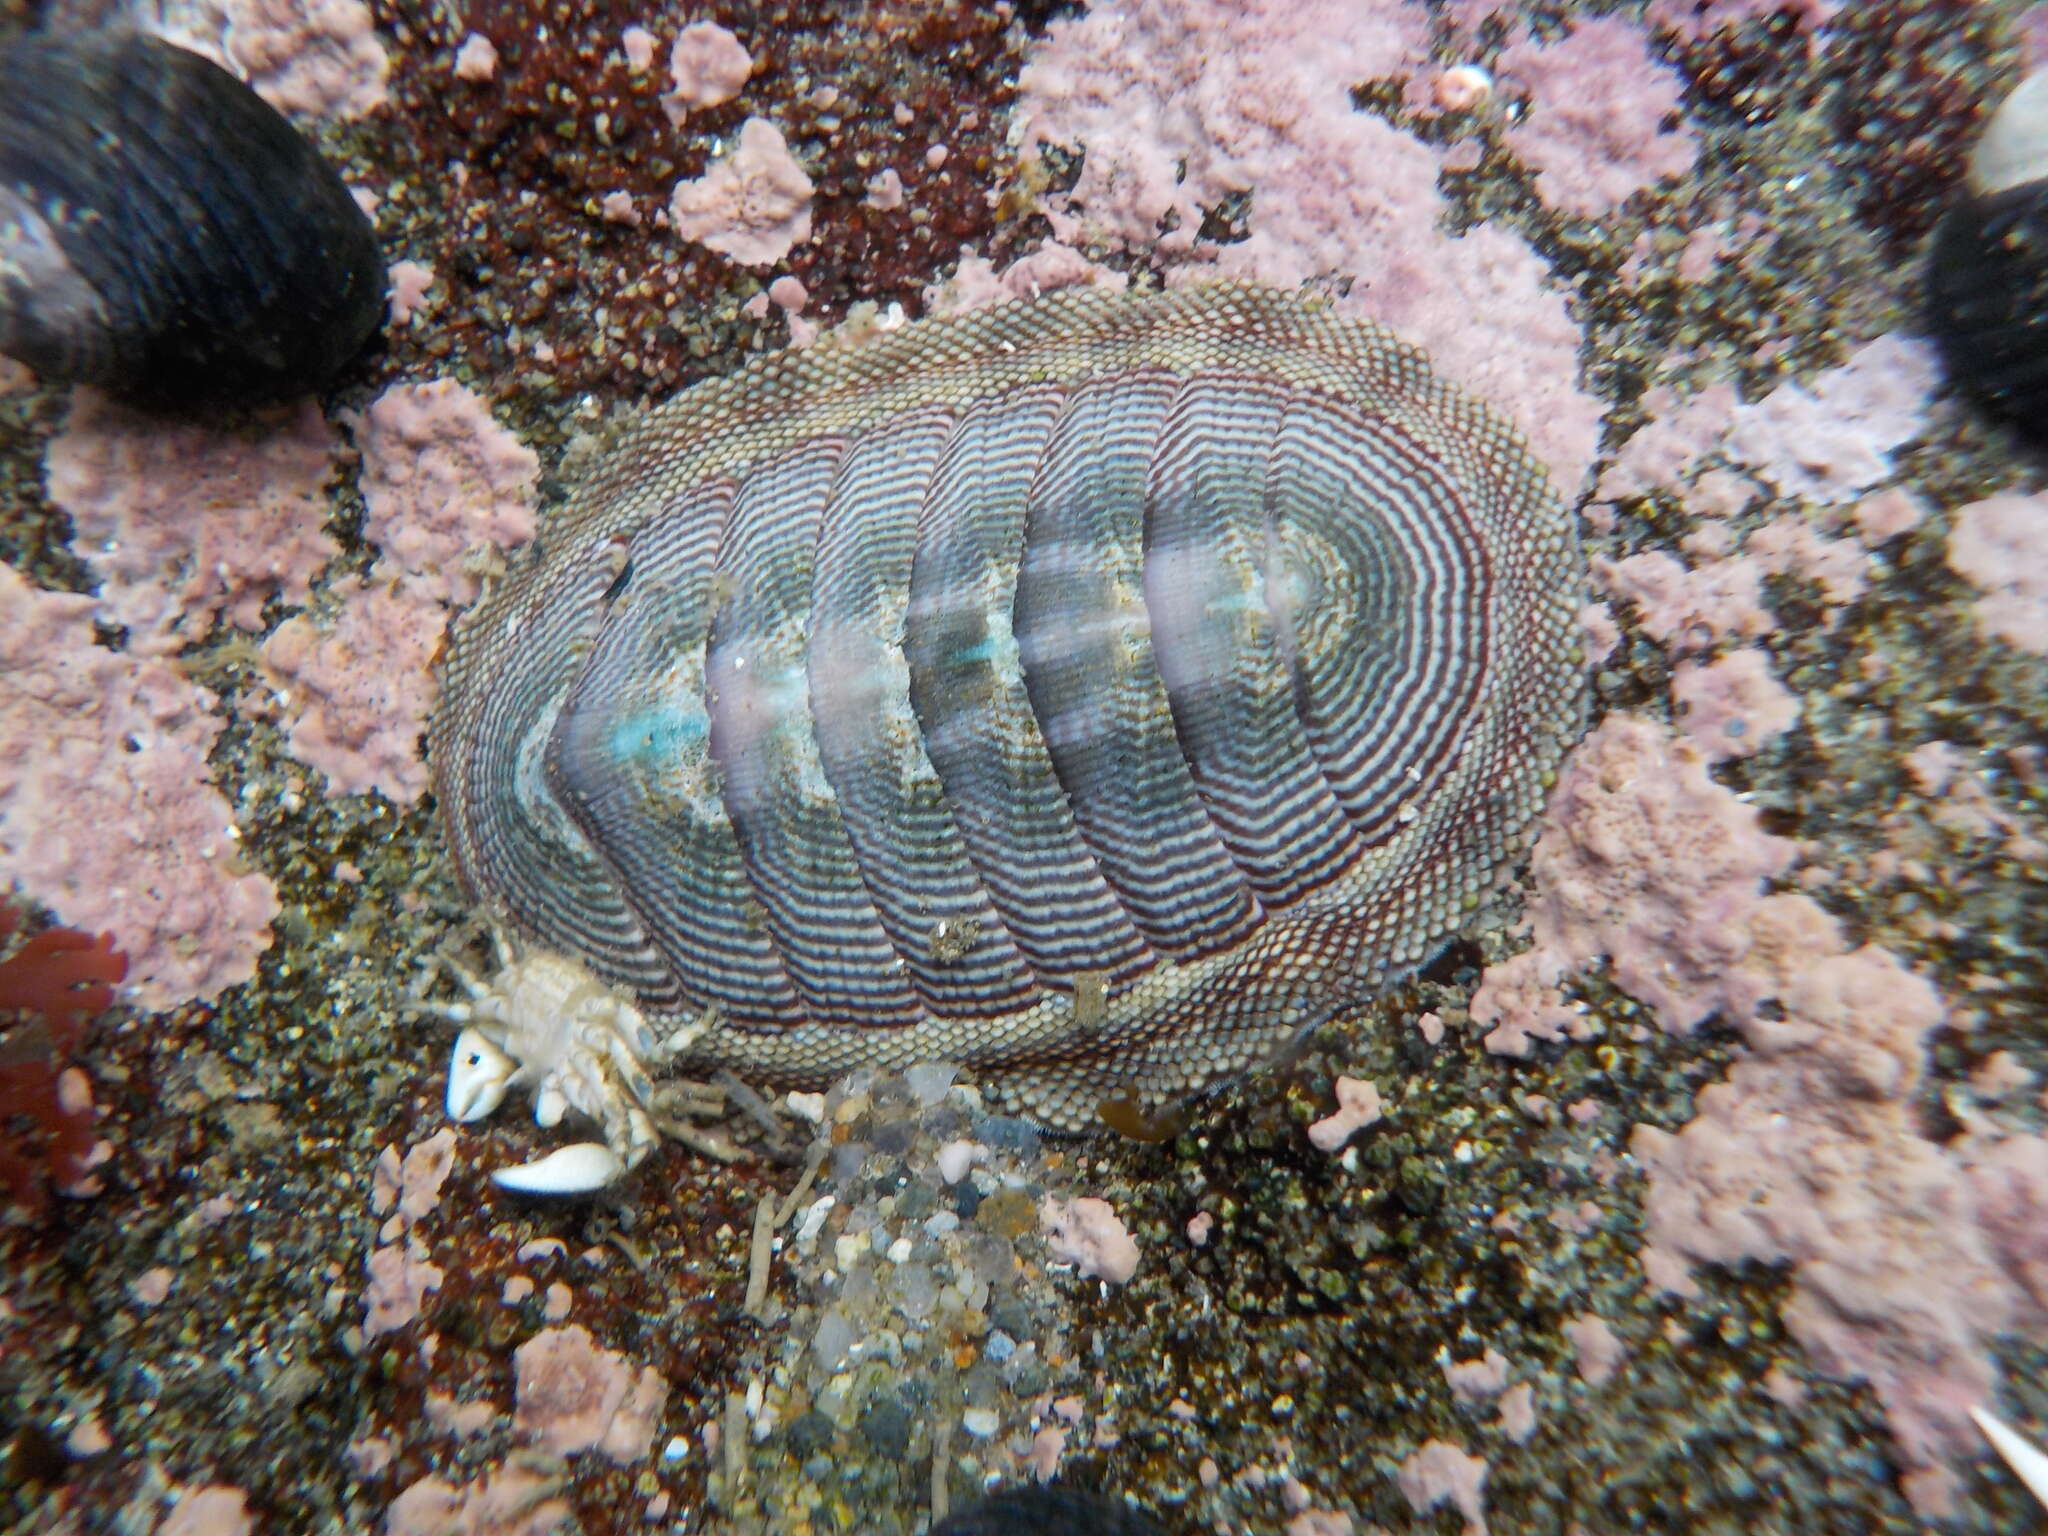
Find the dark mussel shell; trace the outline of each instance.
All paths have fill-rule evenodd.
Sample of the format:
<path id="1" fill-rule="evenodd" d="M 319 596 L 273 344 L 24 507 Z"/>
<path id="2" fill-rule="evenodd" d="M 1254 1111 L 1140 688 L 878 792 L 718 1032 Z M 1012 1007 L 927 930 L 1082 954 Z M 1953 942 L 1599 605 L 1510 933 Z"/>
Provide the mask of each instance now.
<path id="1" fill-rule="evenodd" d="M 2048 442 L 2048 133 L 2042 132 L 2044 92 L 2038 78 L 2021 86 L 1997 112 L 1974 158 L 1965 199 L 1940 220 L 1932 242 L 1927 273 L 1928 322 L 1952 378 L 2036 440 Z"/>
<path id="2" fill-rule="evenodd" d="M 122 29 L 71 36 L 24 35 L 0 43 L 0 350 L 49 380 L 91 383 L 139 404 L 164 406 L 258 403 L 322 389 L 380 326 L 385 304 L 385 272 L 372 227 L 335 171 L 283 117 L 246 86 L 208 60 L 148 34 Z"/>
<path id="3" fill-rule="evenodd" d="M 1083 1490 L 1057 1485 L 1026 1485 L 992 1494 L 988 1499 L 953 1515 L 933 1528 L 932 1536 L 1058 1536 L 1165 1536 L 1161 1527 L 1126 1503 Z"/>
<path id="4" fill-rule="evenodd" d="M 2048 179 L 1994 194 L 1973 196 L 1945 216 L 1935 233 L 1928 273 L 1929 321 L 1951 376 L 2035 438 L 2048 440 Z"/>

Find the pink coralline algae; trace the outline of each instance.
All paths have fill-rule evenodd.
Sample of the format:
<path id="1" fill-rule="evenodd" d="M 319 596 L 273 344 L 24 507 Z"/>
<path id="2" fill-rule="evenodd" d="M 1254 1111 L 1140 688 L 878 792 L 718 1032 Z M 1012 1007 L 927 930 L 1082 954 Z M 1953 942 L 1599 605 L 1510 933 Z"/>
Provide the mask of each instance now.
<path id="1" fill-rule="evenodd" d="M 1982 635 L 2034 654 L 2048 654 L 2048 497 L 2004 494 L 1966 505 L 1955 514 L 1947 545 L 1947 564 L 1983 592 L 1973 609 L 1977 626 Z"/>
<path id="2" fill-rule="evenodd" d="M 1627 1353 L 1625 1347 L 1604 1319 L 1589 1313 L 1567 1321 L 1563 1330 L 1576 1353 L 1576 1371 L 1582 1381 L 1593 1387 L 1603 1386 L 1612 1378 Z"/>
<path id="3" fill-rule="evenodd" d="M 360 439 L 366 536 L 383 551 L 379 574 L 401 575 L 408 590 L 454 605 L 474 600 L 480 579 L 475 558 L 531 537 L 538 459 L 510 432 L 496 424 L 485 401 L 450 378 L 427 383 L 394 385 L 376 399 L 365 414 Z"/>
<path id="4" fill-rule="evenodd" d="M 1643 402 L 1653 419 L 1631 437 L 1601 477 L 1597 495 L 1606 503 L 1662 487 L 1677 489 L 1708 482 L 1707 467 L 1721 464 L 1742 471 L 1753 487 L 1823 503 L 1852 502 L 1892 477 L 1895 451 L 1924 431 L 1938 372 L 1929 344 L 1888 334 L 1861 346 L 1840 366 L 1822 371 L 1806 383 L 1787 381 L 1753 404 L 1741 405 L 1731 385 L 1716 382 L 1683 401 L 1666 385 L 1649 390 Z M 1718 490 L 1693 509 L 1713 515 L 1735 510 Z"/>
<path id="5" fill-rule="evenodd" d="M 1140 1257 L 1138 1246 L 1109 1203 L 1096 1197 L 1083 1197 L 1069 1201 L 1047 1198 L 1040 1207 L 1039 1218 L 1049 1251 L 1055 1262 L 1074 1264 L 1082 1275 L 1099 1278 L 1111 1284 L 1122 1284 L 1134 1276 Z"/>
<path id="6" fill-rule="evenodd" d="M 1768 574 L 1797 576 L 1817 583 L 1829 605 L 1851 604 L 1861 597 L 1866 587 L 1871 560 L 1856 542 L 1824 535 L 1799 517 L 1779 517 L 1752 532 L 1744 543 L 1744 552 Z"/>
<path id="7" fill-rule="evenodd" d="M 1020 78 L 1026 148 L 1045 143 L 1085 143 L 1089 154 L 1073 192 L 1049 205 L 1056 232 L 1068 240 L 1082 226 L 1128 246 L 1184 252 L 1193 247 L 1207 208 L 1277 172 L 1304 147 L 1294 139 L 1349 113 L 1319 111 L 1313 95 L 1355 81 L 1413 72 L 1427 59 L 1427 14 L 1418 6 L 1311 3 L 1189 4 L 1158 0 L 1123 0 L 1094 6 L 1086 17 L 1056 20 Z"/>
<path id="8" fill-rule="evenodd" d="M 1534 1402 L 1534 1389 L 1532 1384 L 1524 1382 L 1509 1388 L 1501 1397 L 1497 1423 L 1503 1435 L 1513 1443 L 1518 1445 L 1526 1443 L 1536 1430 L 1538 1422 Z"/>
<path id="9" fill-rule="evenodd" d="M 1638 1125 L 1630 1149 L 1647 1173 L 1645 1274 L 1658 1289 L 1695 1295 L 1694 1266 L 1757 1261 L 1792 1265 L 1794 1294 L 1783 1315 L 1815 1369 L 1838 1379 L 1867 1381 L 1887 1410 L 1909 1496 L 1924 1513 L 1939 1513 L 1952 1495 L 1951 1461 L 1978 1451 L 1966 1406 L 1991 1400 L 1996 1382 L 1988 1346 L 2004 1331 L 2048 1338 L 2048 1247 L 2038 1235 L 2048 1204 L 2048 1144 L 1979 1120 L 1951 1147 L 1924 1138 L 1913 1106 L 1925 1071 L 1925 1041 L 1945 1017 L 1935 990 L 1878 947 L 1849 950 L 1835 921 L 1804 894 L 1766 894 L 1768 883 L 1790 869 L 1796 846 L 1761 829 L 1755 811 L 1707 777 L 1700 752 L 1648 720 L 1610 715 L 1567 761 L 1531 859 L 1533 951 L 1488 971 L 1483 995 L 1506 968 L 1541 962 L 1545 975 L 1574 972 L 1608 955 L 1615 984 L 1651 1005 L 1664 1028 L 1684 1032 L 1716 1011 L 1741 1033 L 1750 1053 L 1698 1098 L 1696 1118 L 1677 1135 Z M 1574 1339 L 1582 1351 L 1600 1344 L 1582 1320 Z"/>
<path id="10" fill-rule="evenodd" d="M 493 419 L 484 401 L 451 380 L 393 386 L 371 404 L 361 427 L 366 536 L 384 551 L 367 578 L 347 577 L 330 591 L 338 606 L 326 617 L 303 615 L 285 621 L 263 645 L 265 674 L 282 697 L 293 754 L 325 774 L 334 793 L 381 792 L 396 804 L 413 804 L 427 786 L 416 744 L 434 696 L 430 667 L 452 606 L 472 600 L 503 547 L 531 537 L 538 459 Z"/>
<path id="11" fill-rule="evenodd" d="M 439 1290 L 445 1278 L 445 1270 L 429 1260 L 426 1248 L 415 1240 L 408 1239 L 375 1248 L 366 1263 L 368 1279 L 365 1295 L 364 1333 L 372 1338 L 398 1330 L 418 1318 L 429 1294 Z"/>
<path id="12" fill-rule="evenodd" d="M 1378 1122 L 1382 1111 L 1381 1099 L 1375 1084 L 1368 1081 L 1339 1076 L 1335 1085 L 1338 1107 L 1334 1113 L 1313 1123 L 1307 1133 L 1312 1144 L 1320 1151 L 1331 1154 L 1341 1150 L 1355 1133 Z"/>
<path id="13" fill-rule="evenodd" d="M 385 1147 L 373 1169 L 371 1207 L 375 1215 L 396 1218 L 398 1225 L 391 1236 L 434 1210 L 439 1204 L 442 1187 L 454 1167 L 456 1141 L 452 1132 L 446 1128 L 408 1149 L 402 1160 L 394 1147 Z"/>
<path id="14" fill-rule="evenodd" d="M 701 178 L 679 183 L 673 193 L 668 214 L 679 237 L 698 242 L 744 266 L 772 266 L 810 236 L 813 183 L 803 167 L 789 151 L 782 132 L 766 119 L 751 117 L 744 121 L 735 150 L 714 162 Z"/>
<path id="15" fill-rule="evenodd" d="M 1527 1058 L 1536 1042 L 1592 1038 L 1593 1026 L 1583 1011 L 1566 1001 L 1559 988 L 1570 967 L 1558 956 L 1540 946 L 1487 967 L 1472 999 L 1469 1013 L 1474 1022 L 1489 1031 L 1483 1042 L 1492 1054 Z"/>
<path id="16" fill-rule="evenodd" d="M 548 1454 L 562 1457 L 593 1449 L 624 1465 L 647 1457 L 667 1399 L 668 1385 L 652 1366 L 635 1372 L 624 1356 L 597 1347 L 587 1329 L 575 1325 L 543 1331 L 514 1351 L 517 1392 L 515 1427 Z"/>
<path id="17" fill-rule="evenodd" d="M 496 1405 L 488 1399 L 460 1401 L 450 1394 L 429 1390 L 425 1397 L 424 1410 L 426 1421 L 436 1431 L 459 1438 L 472 1438 L 493 1429 L 502 1421 L 503 1417 Z"/>
<path id="18" fill-rule="evenodd" d="M 1677 117 L 1681 104 L 1681 78 L 1652 55 L 1647 36 L 1637 27 L 1616 17 L 1585 23 L 1563 40 L 1546 46 L 1527 41 L 1513 43 L 1500 54 L 1498 72 L 1530 93 L 1529 110 L 1504 136 L 1518 158 L 1537 173 L 1537 192 L 1546 202 L 1581 217 L 1600 216 L 1663 177 L 1680 175 L 1689 169 L 1698 152 L 1698 136 L 1682 123 L 1667 129 L 1666 120 Z"/>
<path id="19" fill-rule="evenodd" d="M 1291 1516 L 1285 1529 L 1285 1536 L 1353 1536 L 1355 1528 L 1350 1516 L 1340 1511 L 1305 1509 Z"/>
<path id="20" fill-rule="evenodd" d="M 661 98 L 672 120 L 680 123 L 687 111 L 720 105 L 735 98 L 746 84 L 753 66 L 746 48 L 734 34 L 713 22 L 697 22 L 683 28 L 672 47 L 670 58 L 671 90 Z"/>
<path id="21" fill-rule="evenodd" d="M 1079 248 L 1099 240 L 1153 253 L 1176 282 L 1226 274 L 1287 286 L 1339 277 L 1353 279 L 1341 307 L 1386 324 L 1427 351 L 1444 374 L 1496 405 L 1522 426 L 1563 487 L 1575 488 L 1592 459 L 1602 405 L 1575 385 L 1580 335 L 1536 254 L 1517 237 L 1486 225 L 1454 238 L 1440 230 L 1439 152 L 1352 105 L 1350 90 L 1361 81 L 1421 74 L 1427 63 L 1428 12 L 1402 0 L 1343 5 L 1333 0 L 1106 0 L 1079 18 L 1054 20 L 1020 77 L 1019 119 L 1025 156 L 1046 144 L 1084 147 L 1081 176 L 1069 192 L 1045 194 L 1041 204 L 1057 239 Z M 1220 246 L 1199 238 L 1207 211 L 1246 191 L 1252 194 L 1245 239 Z"/>
<path id="22" fill-rule="evenodd" d="M 1865 344 L 1838 367 L 1822 372 L 1809 384 L 1787 382 L 1753 405 L 1736 408 L 1726 441 L 1726 452 L 1785 494 L 1826 502 L 1851 500 L 1890 477 L 1893 451 L 1922 431 L 1939 371 L 1930 343 L 1888 335 Z"/>
<path id="23" fill-rule="evenodd" d="M 1756 647 L 1744 647 L 1708 664 L 1682 663 L 1673 669 L 1671 687 L 1684 732 L 1699 748 L 1709 762 L 1753 755 L 1799 719 L 1799 706 L 1794 696 L 1779 683 L 1770 670 L 1768 656 Z"/>
<path id="24" fill-rule="evenodd" d="M 356 118 L 383 104 L 389 66 L 369 7 L 360 0 L 168 0 L 160 9 L 162 31 L 171 39 L 228 67 L 277 110 L 301 118 Z"/>
<path id="25" fill-rule="evenodd" d="M 621 33 L 621 48 L 627 68 L 634 73 L 645 73 L 651 66 L 656 52 L 657 40 L 652 32 L 641 26 L 629 26 Z"/>
<path id="26" fill-rule="evenodd" d="M 899 173 L 892 168 L 886 168 L 868 181 L 864 204 L 879 211 L 892 212 L 904 207 L 906 202 L 905 190 Z"/>
<path id="27" fill-rule="evenodd" d="M 1965 1409 L 1994 1400 L 1996 1373 L 1989 1346 L 2002 1333 L 2048 1339 L 2048 1272 L 2041 1233 L 2048 1208 L 2048 1141 L 1991 1129 L 1946 1148 L 1922 1136 L 1914 1104 L 1925 1070 L 1925 1040 L 1945 1016 L 1934 989 L 1874 946 L 1846 952 L 1833 925 L 1809 922 L 1800 941 L 1778 945 L 1771 968 L 1782 1016 L 1739 1020 L 1754 1055 L 1698 1097 L 1697 1117 L 1676 1136 L 1638 1126 L 1630 1147 L 1647 1172 L 1645 1271 L 1660 1288 L 1693 1294 L 1692 1266 L 1756 1261 L 1793 1264 L 1794 1290 L 1783 1317 L 1816 1369 L 1836 1379 L 1866 1381 L 1885 1406 L 1911 1501 L 1927 1516 L 1943 1514 L 1954 1496 L 1951 1462 L 1982 1450 Z"/>
<path id="28" fill-rule="evenodd" d="M 540 1469 L 515 1460 L 492 1466 L 472 1481 L 458 1486 L 438 1476 L 424 1476 L 401 1492 L 385 1513 L 384 1536 L 549 1536 L 573 1522 L 573 1506 L 558 1496 L 559 1480 Z"/>
<path id="29" fill-rule="evenodd" d="M 41 591 L 0 565 L 0 880 L 12 880 L 72 926 L 111 933 L 129 958 L 131 995 L 144 1008 L 159 1009 L 193 998 L 210 998 L 253 975 L 279 905 L 271 882 L 244 863 L 229 805 L 211 784 L 207 757 L 222 727 L 209 710 L 213 697 L 161 662 L 116 653 L 94 643 L 91 597 Z"/>
<path id="30" fill-rule="evenodd" d="M 473 82 L 485 82 L 494 78 L 499 60 L 497 50 L 489 38 L 477 33 L 469 33 L 456 53 L 454 73 L 458 79 Z"/>
<path id="31" fill-rule="evenodd" d="M 1873 548 L 1917 528 L 1926 517 L 1926 509 L 1920 500 L 1909 491 L 1895 487 L 1865 498 L 1856 505 L 1852 514 L 1859 539 L 1866 545 Z"/>
<path id="32" fill-rule="evenodd" d="M 283 622 L 261 652 L 266 675 L 284 700 L 292 755 L 324 773 L 332 793 L 359 794 L 375 789 L 399 806 L 413 804 L 428 786 L 426 767 L 418 752 L 418 738 L 435 696 L 430 668 L 446 624 L 443 611 L 400 593 L 392 584 L 349 577 L 332 589 L 341 605 L 326 625 L 301 615 Z"/>
<path id="33" fill-rule="evenodd" d="M 94 391 L 76 390 L 65 427 L 46 449 L 46 484 L 51 502 L 70 516 L 79 548 L 101 582 L 99 617 L 128 631 L 128 650 L 139 655 L 165 654 L 204 637 L 221 621 L 258 632 L 268 598 L 295 605 L 308 601 L 311 578 L 340 548 L 322 529 L 329 510 L 323 490 L 336 469 L 340 443 L 311 401 L 238 429 L 169 422 L 113 404 Z"/>
<path id="34" fill-rule="evenodd" d="M 1691 469 L 1719 449 L 1740 402 L 1733 385 L 1719 381 L 1684 399 L 1668 385 L 1657 385 L 1645 393 L 1641 405 L 1651 418 L 1628 439 L 1613 462 L 1603 471 L 1595 494 L 1609 503 L 1646 493 L 1659 486 L 1678 487 L 1689 482 Z"/>
<path id="35" fill-rule="evenodd" d="M 1442 1369 L 1447 1383 L 1456 1399 L 1464 1403 L 1477 1404 L 1488 1401 L 1500 1394 L 1508 1385 L 1509 1362 L 1498 1350 L 1489 1347 L 1480 1358 L 1461 1362 L 1444 1361 Z"/>
<path id="36" fill-rule="evenodd" d="M 1917 791 L 1923 795 L 1937 797 L 1944 794 L 1964 761 L 1964 756 L 1953 744 L 1938 740 L 1924 743 L 1905 755 L 1902 761 Z"/>
<path id="37" fill-rule="evenodd" d="M 1030 298 L 1059 289 L 1078 286 L 1097 287 L 1120 293 L 1128 287 L 1128 275 L 1095 263 L 1071 247 L 1050 240 L 1035 251 L 1015 261 L 998 273 L 992 262 L 972 252 L 963 254 L 952 277 L 923 291 L 927 315 L 957 314 L 1015 299 Z"/>
<path id="38" fill-rule="evenodd" d="M 153 1536 L 252 1536 L 256 1529 L 255 1518 L 248 1512 L 245 1492 L 229 1485 L 214 1484 L 180 1489 L 169 1511 L 154 1531 Z"/>
<path id="39" fill-rule="evenodd" d="M 1652 551 L 1615 560 L 1596 558 L 1592 563 L 1593 576 L 1611 595 L 1634 606 L 1639 628 L 1680 654 L 1706 649 L 1726 639 L 1753 639 L 1772 633 L 1777 622 L 1761 602 L 1762 567 L 1749 560 L 1714 560 L 1692 567 L 1662 551 Z"/>
<path id="40" fill-rule="evenodd" d="M 404 1328 L 420 1316 L 430 1294 L 440 1289 L 446 1277 L 445 1269 L 431 1261 L 430 1250 L 414 1229 L 438 1205 L 441 1187 L 454 1165 L 454 1135 L 446 1129 L 409 1149 L 402 1161 L 394 1148 L 386 1146 L 372 1169 L 371 1213 L 383 1218 L 375 1236 L 376 1245 L 367 1261 L 364 1332 L 371 1339 Z"/>
<path id="41" fill-rule="evenodd" d="M 1976 1223 L 2006 1271 L 2025 1291 L 2025 1304 L 2019 1309 L 2029 1332 L 2038 1337 L 2048 1317 L 2048 1138 L 2035 1135 L 1999 1138 L 1971 1161 L 1968 1171 Z"/>
<path id="42" fill-rule="evenodd" d="M 1527 1038 L 1554 1038 L 1568 1030 L 1569 1010 L 1547 985 L 1605 955 L 1616 984 L 1653 1007 L 1663 1028 L 1683 1034 L 1720 1009 L 1753 1007 L 1756 983 L 1741 966 L 1751 947 L 1750 925 L 1762 902 L 1762 882 L 1790 868 L 1794 846 L 1761 830 L 1757 812 L 1708 777 L 1702 753 L 1652 721 L 1612 714 L 1567 759 L 1531 856 L 1533 954 L 1489 969 L 1472 1009 L 1476 1021 L 1501 1025 L 1488 1048 L 1523 1055 Z"/>
<path id="43" fill-rule="evenodd" d="M 1620 630 L 1611 610 L 1605 603 L 1588 603 L 1581 608 L 1577 617 L 1583 636 L 1588 665 L 1597 668 L 1616 650 L 1620 642 Z"/>
<path id="44" fill-rule="evenodd" d="M 388 317 L 393 326 L 409 325 L 414 316 L 425 310 L 427 293 L 437 280 L 432 267 L 410 260 L 400 260 L 390 264 L 389 275 Z"/>
<path id="45" fill-rule="evenodd" d="M 1420 1515 L 1448 1502 L 1464 1518 L 1464 1536 L 1485 1536 L 1483 1489 L 1489 1466 L 1483 1457 L 1467 1455 L 1459 1445 L 1432 1438 L 1402 1462 L 1395 1481 L 1413 1509 Z"/>

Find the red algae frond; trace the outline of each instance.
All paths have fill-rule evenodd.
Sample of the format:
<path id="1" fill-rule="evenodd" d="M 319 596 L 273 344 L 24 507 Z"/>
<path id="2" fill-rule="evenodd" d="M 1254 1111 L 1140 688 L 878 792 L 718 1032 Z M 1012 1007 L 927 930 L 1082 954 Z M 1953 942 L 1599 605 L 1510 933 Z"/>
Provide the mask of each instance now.
<path id="1" fill-rule="evenodd" d="M 126 975 L 126 958 L 114 950 L 112 938 L 57 927 L 33 936 L 0 963 L 0 1184 L 18 1205 L 34 1216 L 45 1210 L 50 1187 L 71 1195 L 94 1192 L 91 1171 L 108 1153 L 93 1133 L 96 1117 L 85 1075 L 67 1064 L 83 1035 L 86 1021 L 112 1004 L 115 985 Z M 0 941 L 18 929 L 23 914 L 0 900 Z"/>

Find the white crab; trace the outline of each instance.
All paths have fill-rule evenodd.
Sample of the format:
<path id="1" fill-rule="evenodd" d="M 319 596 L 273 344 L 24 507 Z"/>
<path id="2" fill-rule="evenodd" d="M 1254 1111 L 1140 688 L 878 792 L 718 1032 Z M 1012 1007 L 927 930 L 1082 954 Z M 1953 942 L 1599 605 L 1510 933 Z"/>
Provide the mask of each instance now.
<path id="1" fill-rule="evenodd" d="M 469 1002 L 421 1004 L 424 1010 L 463 1025 L 455 1043 L 446 1092 L 447 1113 L 459 1123 L 485 1119 L 515 1087 L 530 1090 L 537 1124 L 552 1128 L 571 1110 L 598 1124 L 605 1140 L 571 1144 L 539 1159 L 492 1173 L 493 1180 L 509 1189 L 539 1193 L 585 1193 L 607 1186 L 639 1163 L 659 1141 L 648 1072 L 669 1062 L 701 1033 L 705 1024 L 686 1025 L 665 1038 L 658 1035 L 634 1004 L 573 959 L 542 951 L 520 954 L 495 928 L 491 934 L 500 968 L 484 981 L 444 955 L 440 961 L 468 995 Z"/>

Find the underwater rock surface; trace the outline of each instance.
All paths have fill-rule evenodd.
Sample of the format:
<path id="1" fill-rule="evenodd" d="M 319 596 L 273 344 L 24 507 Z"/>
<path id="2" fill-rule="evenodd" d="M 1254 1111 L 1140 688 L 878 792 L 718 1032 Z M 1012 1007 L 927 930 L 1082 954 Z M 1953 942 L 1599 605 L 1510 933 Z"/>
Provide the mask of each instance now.
<path id="1" fill-rule="evenodd" d="M 89 1532 L 187 1527 L 438 1536 L 448 1528 L 909 1536 L 1031 1480 L 1109 1490 L 1169 1530 L 1276 1536 L 1715 1532 L 2007 1536 L 2040 1512 L 1963 1412 L 1974 1404 L 2048 1444 L 2048 1034 L 2048 758 L 2042 659 L 2044 466 L 1931 363 L 1923 257 L 1987 112 L 2048 49 L 2048 9 L 1997 0 L 1428 4 L 1418 0 L 1121 0 L 965 8 L 722 0 L 704 9 L 754 60 L 738 96 L 670 124 L 668 51 L 685 19 L 612 0 L 387 0 L 356 18 L 391 53 L 390 104 L 321 130 L 423 297 L 326 402 L 337 442 L 385 403 L 460 385 L 477 407 L 458 438 L 362 435 L 315 506 L 224 526 L 200 497 L 152 498 L 150 541 L 68 516 L 48 477 L 91 422 L 62 388 L 0 384 L 0 552 L 41 614 L 0 683 L 0 739 L 59 811 L 38 821 L 0 785 L 11 824 L 89 849 L 110 904 L 126 889 L 204 907 L 207 869 L 275 892 L 249 979 L 177 1009 L 126 996 L 63 1064 L 107 1156 L 97 1196 L 0 1216 L 0 1528 Z M 414 1013 L 435 954 L 467 945 L 474 920 L 415 754 L 444 597 L 497 559 L 461 496 L 379 510 L 380 461 L 426 490 L 490 461 L 493 422 L 527 444 L 542 536 L 620 416 L 776 348 L 1074 282 L 1170 290 L 1220 273 L 1313 290 L 1428 347 L 1433 366 L 1522 424 L 1585 443 L 1584 539 L 1607 601 L 1583 614 L 1598 731 L 1560 766 L 1556 836 L 1435 960 L 1143 1141 L 1046 1137 L 928 1065 L 783 1098 L 659 1076 L 681 1117 L 743 1153 L 714 1163 L 674 1136 L 600 1197 L 536 1203 L 489 1177 L 539 1140 L 530 1119 L 449 1127 L 441 1093 L 449 1036 Z M 813 183 L 812 236 L 777 269 L 744 269 L 659 222 L 675 185 L 704 176 L 751 117 L 773 122 Z M 420 790 L 325 783 L 294 750 L 321 696 L 262 663 L 309 629 Z M 1521 128 L 1576 142 L 1587 175 L 1640 166 L 1674 133 L 1699 152 L 1596 216 L 1573 213 Z M 1043 1225 L 1052 1205 L 1105 1212 L 1138 1255 L 1119 1284 L 1081 1268 Z M 90 617 L 145 548 L 166 573 L 162 624 L 122 635 Z M 95 788 L 122 760 L 206 812 L 177 835 Z M 71 887 L 18 872 L 29 927 L 68 922 Z M 584 1447 L 558 1457 L 536 1441 L 547 1387 Z M 553 1382 L 523 1382 L 519 1361 L 584 1335 Z M 1573 69 L 1521 82 L 1500 61 L 1530 47 Z M 189 924 L 202 946 L 244 938 L 226 908 Z M 473 33 L 498 55 L 490 79 L 460 72 Z M 135 701 L 184 711 L 175 734 L 136 718 Z"/>

